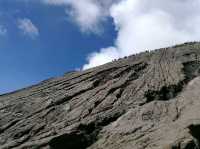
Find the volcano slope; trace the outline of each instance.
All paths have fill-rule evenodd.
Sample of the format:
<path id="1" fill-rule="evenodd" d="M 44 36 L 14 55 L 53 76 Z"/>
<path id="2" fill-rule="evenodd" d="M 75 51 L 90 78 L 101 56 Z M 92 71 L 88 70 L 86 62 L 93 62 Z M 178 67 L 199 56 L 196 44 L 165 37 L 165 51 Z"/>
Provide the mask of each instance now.
<path id="1" fill-rule="evenodd" d="M 38 84 L 18 91 L 0 96 L 0 149 L 200 149 L 200 43 L 194 42 L 176 46 L 130 56 L 101 66 L 84 71 L 74 72 L 70 72 L 61 77 L 49 79 Z"/>

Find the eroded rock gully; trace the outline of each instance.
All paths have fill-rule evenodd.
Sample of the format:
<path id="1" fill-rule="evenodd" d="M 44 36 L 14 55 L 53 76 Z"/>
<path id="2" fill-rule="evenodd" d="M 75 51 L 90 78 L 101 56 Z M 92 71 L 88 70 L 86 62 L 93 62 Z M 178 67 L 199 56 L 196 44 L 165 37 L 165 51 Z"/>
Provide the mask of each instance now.
<path id="1" fill-rule="evenodd" d="M 157 91 L 148 90 L 145 94 L 146 99 L 147 97 L 147 102 L 149 102 L 157 100 L 162 100 L 166 101 L 174 98 L 182 91 L 189 81 L 190 81 L 196 77 L 200 75 L 200 62 L 197 60 L 189 62 L 187 62 L 183 63 L 183 67 L 182 71 L 185 76 L 185 78 L 181 81 L 176 84 L 175 84 L 164 86 L 159 90 Z"/>
<path id="2" fill-rule="evenodd" d="M 200 86 L 200 43 L 196 42 L 192 42 L 176 46 L 130 56 L 101 66 L 84 71 L 75 72 L 70 72 L 61 77 L 48 79 L 38 84 L 12 93 L 6 94 L 0 96 L 0 149 L 86 149 L 200 149 L 200 94 L 199 90 Z"/>

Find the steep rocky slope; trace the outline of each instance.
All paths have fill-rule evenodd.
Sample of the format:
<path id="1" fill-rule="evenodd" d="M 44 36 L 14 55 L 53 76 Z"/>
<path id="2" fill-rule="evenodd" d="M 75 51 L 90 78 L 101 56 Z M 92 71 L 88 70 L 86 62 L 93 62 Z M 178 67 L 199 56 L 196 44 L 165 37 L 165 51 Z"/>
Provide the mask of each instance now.
<path id="1" fill-rule="evenodd" d="M 11 93 L 0 96 L 0 149 L 103 149 L 200 149 L 200 47 L 200 43 L 187 43 L 185 44 L 143 53 L 125 58 L 85 71 L 67 73 L 63 77 L 54 78 L 41 82 L 40 84 Z"/>

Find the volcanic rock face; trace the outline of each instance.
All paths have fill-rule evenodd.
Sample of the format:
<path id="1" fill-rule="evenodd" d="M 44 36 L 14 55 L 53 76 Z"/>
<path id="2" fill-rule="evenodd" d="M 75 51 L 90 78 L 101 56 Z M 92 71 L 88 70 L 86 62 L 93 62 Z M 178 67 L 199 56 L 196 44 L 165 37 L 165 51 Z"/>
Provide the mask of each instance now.
<path id="1" fill-rule="evenodd" d="M 0 149 L 103 149 L 200 149 L 200 43 L 187 43 L 178 46 L 147 52 L 132 56 L 85 71 L 67 73 L 63 77 L 55 78 L 44 81 L 37 85 L 12 93 L 0 96 Z"/>

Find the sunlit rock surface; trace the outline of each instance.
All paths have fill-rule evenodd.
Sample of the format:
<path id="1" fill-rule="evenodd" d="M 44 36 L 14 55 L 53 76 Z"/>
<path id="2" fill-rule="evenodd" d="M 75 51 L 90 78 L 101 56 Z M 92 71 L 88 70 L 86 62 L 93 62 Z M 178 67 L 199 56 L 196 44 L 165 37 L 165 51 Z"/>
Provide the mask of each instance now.
<path id="1" fill-rule="evenodd" d="M 54 78 L 44 81 L 39 84 L 8 94 L 0 95 L 0 149 L 103 149 L 200 149 L 200 43 L 186 43 L 181 45 L 139 54 L 131 56 L 94 68 L 84 71 L 66 73 L 63 77 Z"/>

